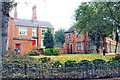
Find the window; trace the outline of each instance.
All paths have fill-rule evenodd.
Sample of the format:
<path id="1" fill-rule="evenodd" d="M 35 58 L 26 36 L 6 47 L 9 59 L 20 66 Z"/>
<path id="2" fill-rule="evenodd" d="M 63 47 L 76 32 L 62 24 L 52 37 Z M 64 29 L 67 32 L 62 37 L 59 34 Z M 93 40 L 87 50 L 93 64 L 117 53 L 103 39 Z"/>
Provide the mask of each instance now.
<path id="1" fill-rule="evenodd" d="M 43 38 L 41 41 L 41 47 L 44 48 L 45 46 L 43 44 Z"/>
<path id="2" fill-rule="evenodd" d="M 68 38 L 71 38 L 71 34 L 68 34 Z"/>
<path id="3" fill-rule="evenodd" d="M 77 38 L 80 38 L 81 37 L 81 33 L 77 33 Z"/>
<path id="4" fill-rule="evenodd" d="M 42 30 L 42 36 L 45 34 L 46 30 Z"/>
<path id="5" fill-rule="evenodd" d="M 94 50 L 93 43 L 92 42 L 88 42 L 88 50 Z"/>
<path id="6" fill-rule="evenodd" d="M 77 49 L 78 50 L 82 50 L 82 42 L 78 42 L 76 43 Z"/>
<path id="7" fill-rule="evenodd" d="M 36 28 L 32 28 L 32 36 L 36 36 Z"/>
<path id="8" fill-rule="evenodd" d="M 27 35 L 27 28 L 19 28 L 19 35 Z"/>

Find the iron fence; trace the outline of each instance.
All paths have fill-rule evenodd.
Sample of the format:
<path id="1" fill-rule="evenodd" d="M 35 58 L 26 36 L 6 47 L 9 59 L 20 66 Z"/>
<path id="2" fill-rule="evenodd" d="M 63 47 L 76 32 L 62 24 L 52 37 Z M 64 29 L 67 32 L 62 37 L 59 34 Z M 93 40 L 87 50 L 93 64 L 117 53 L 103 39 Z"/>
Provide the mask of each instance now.
<path id="1" fill-rule="evenodd" d="M 5 78 L 9 77 L 18 78 L 22 78 L 26 77 L 31 78 L 97 78 L 116 77 L 116 78 L 120 76 L 120 64 L 100 64 L 88 65 L 87 63 L 83 66 L 66 67 L 64 67 L 66 66 L 57 68 L 51 67 L 47 67 L 47 68 L 44 66 L 43 65 L 39 66 L 39 64 L 32 64 L 36 66 L 32 67 L 30 67 L 29 64 L 25 63 L 23 67 L 20 65 L 14 64 L 16 63 L 12 63 L 10 64 L 6 64 L 7 65 L 3 67 L 5 68 L 2 68 L 2 77 Z M 2 64 L 4 65 L 6 65 L 4 64 Z"/>

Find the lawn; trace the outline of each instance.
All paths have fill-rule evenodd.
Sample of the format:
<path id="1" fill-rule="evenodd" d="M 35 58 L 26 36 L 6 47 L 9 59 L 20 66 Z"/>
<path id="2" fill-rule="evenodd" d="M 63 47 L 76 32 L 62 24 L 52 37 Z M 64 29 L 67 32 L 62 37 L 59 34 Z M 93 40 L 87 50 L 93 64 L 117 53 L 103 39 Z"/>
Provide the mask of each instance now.
<path id="1" fill-rule="evenodd" d="M 51 58 L 51 59 L 53 62 L 57 61 L 61 61 L 59 62 L 63 63 L 68 60 L 75 60 L 76 62 L 80 62 L 82 60 L 89 60 L 90 61 L 96 59 L 102 59 L 106 61 L 110 60 L 111 58 L 116 56 L 118 55 L 106 55 L 106 56 L 95 54 L 61 54 L 63 55 L 55 56 L 47 56 L 43 55 L 37 56 L 30 56 L 38 59 L 42 57 L 46 57 Z"/>

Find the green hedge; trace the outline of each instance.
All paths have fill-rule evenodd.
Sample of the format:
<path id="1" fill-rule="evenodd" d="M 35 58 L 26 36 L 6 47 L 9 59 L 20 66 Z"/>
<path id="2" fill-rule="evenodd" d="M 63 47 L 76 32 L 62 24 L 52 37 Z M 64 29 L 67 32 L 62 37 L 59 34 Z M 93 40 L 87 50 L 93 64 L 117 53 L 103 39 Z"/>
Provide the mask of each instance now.
<path id="1" fill-rule="evenodd" d="M 50 56 L 48 55 L 57 55 L 55 56 L 59 55 L 59 49 L 47 48 L 46 50 L 45 48 L 44 55 Z"/>

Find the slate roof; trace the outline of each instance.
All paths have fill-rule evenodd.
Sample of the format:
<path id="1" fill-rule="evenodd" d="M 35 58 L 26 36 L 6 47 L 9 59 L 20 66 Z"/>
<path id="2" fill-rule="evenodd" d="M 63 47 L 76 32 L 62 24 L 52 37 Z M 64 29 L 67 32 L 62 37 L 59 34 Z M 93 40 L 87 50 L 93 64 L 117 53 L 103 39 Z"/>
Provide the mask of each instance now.
<path id="1" fill-rule="evenodd" d="M 73 27 L 70 28 L 66 31 L 64 32 L 67 33 L 74 32 Z"/>
<path id="2" fill-rule="evenodd" d="M 50 22 L 46 21 L 37 21 L 35 24 L 32 20 L 22 19 L 18 19 L 14 21 L 14 25 L 16 26 L 20 26 L 31 27 L 35 27 L 48 28 L 54 28 Z"/>

